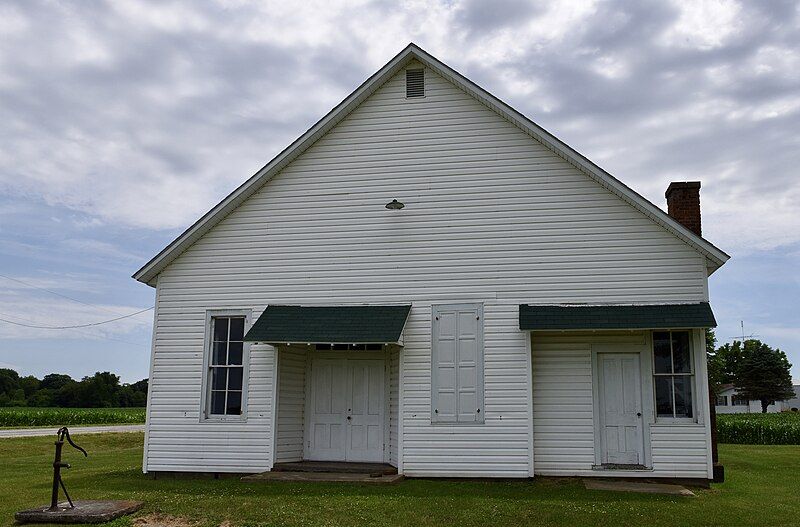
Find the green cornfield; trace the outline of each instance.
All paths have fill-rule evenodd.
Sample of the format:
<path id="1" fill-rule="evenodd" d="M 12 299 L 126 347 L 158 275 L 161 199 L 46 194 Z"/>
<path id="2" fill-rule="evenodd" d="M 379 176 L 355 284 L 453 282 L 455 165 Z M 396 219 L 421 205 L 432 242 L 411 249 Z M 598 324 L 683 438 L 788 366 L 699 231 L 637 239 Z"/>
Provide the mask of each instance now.
<path id="1" fill-rule="evenodd" d="M 0 409 L 0 428 L 21 427 L 54 426 L 93 425 L 102 424 L 136 424 L 145 422 L 145 408 L 50 408 L 28 407 L 6 407 Z"/>
<path id="2" fill-rule="evenodd" d="M 717 435 L 719 443 L 762 445 L 800 445 L 800 412 L 784 412 L 763 414 L 759 413 L 749 414 L 717 414 Z"/>

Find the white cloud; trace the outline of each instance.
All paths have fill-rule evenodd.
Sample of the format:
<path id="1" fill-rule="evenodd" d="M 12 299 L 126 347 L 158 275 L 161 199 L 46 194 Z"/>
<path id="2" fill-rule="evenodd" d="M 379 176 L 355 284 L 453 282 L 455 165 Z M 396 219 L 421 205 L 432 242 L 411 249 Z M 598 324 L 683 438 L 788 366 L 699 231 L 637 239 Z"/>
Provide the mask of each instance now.
<path id="1" fill-rule="evenodd" d="M 664 188 L 670 179 L 702 179 L 704 219 L 710 236 L 727 250 L 772 248 L 800 240 L 796 210 L 800 185 L 792 167 L 800 166 L 795 130 L 800 126 L 800 61 L 797 10 L 727 1 L 655 3 L 607 3 L 579 1 L 540 3 L 505 0 L 488 7 L 482 2 L 306 2 L 302 3 L 229 1 L 214 3 L 170 2 L 144 3 L 129 0 L 96 5 L 90 18 L 80 4 L 29 4 L 3 8 L 3 23 L 9 30 L 0 45 L 0 111 L 5 117 L 0 140 L 0 191 L 20 199 L 31 196 L 84 213 L 78 221 L 88 227 L 129 226 L 158 229 L 185 228 L 277 153 L 395 53 L 412 40 L 480 82 L 662 206 Z M 45 29 L 52 38 L 37 38 Z"/>
<path id="2" fill-rule="evenodd" d="M 18 291 L 2 291 L 0 295 L 0 320 L 0 339 L 31 340 L 49 339 L 62 340 L 77 340 L 124 339 L 134 333 L 140 333 L 147 330 L 152 324 L 152 311 L 106 324 L 90 327 L 71 329 L 45 329 L 26 327 L 24 325 L 55 326 L 70 326 L 94 323 L 115 318 L 115 313 L 123 315 L 140 311 L 143 307 L 119 305 L 84 305 L 56 297 L 44 297 Z"/>
<path id="3" fill-rule="evenodd" d="M 745 23 L 741 13 L 741 7 L 738 2 L 731 0 L 694 0 L 690 2 L 679 2 L 680 16 L 676 23 L 665 32 L 664 39 L 664 44 L 668 46 L 689 47 L 707 50 L 721 47 L 743 29 Z"/>
<path id="4" fill-rule="evenodd" d="M 735 257 L 724 272 L 731 275 L 743 255 L 773 250 L 795 250 L 800 240 L 800 138 L 800 20 L 797 6 L 787 2 L 683 1 L 649 2 L 480 0 L 322 1 L 297 2 L 225 0 L 214 2 L 120 0 L 88 3 L 33 1 L 0 4 L 0 250 L 5 264 L 18 266 L 18 276 L 50 289 L 99 302 L 99 310 L 16 288 L 0 289 L 0 311 L 38 322 L 67 324 L 106 319 L 109 311 L 131 312 L 147 301 L 127 276 L 175 233 L 186 227 L 275 155 L 412 40 L 502 98 L 662 207 L 669 180 L 701 179 L 704 234 Z M 47 338 L 56 351 L 68 340 L 78 350 L 85 339 L 110 338 L 147 341 L 150 316 L 79 333 L 0 329 L 5 338 Z M 747 274 L 746 284 L 780 281 L 781 293 L 796 300 L 790 271 Z M 739 316 L 729 305 L 752 302 L 732 289 L 719 309 L 728 320 Z M 774 338 L 788 343 L 792 335 L 775 333 Z M 776 309 L 774 317 L 790 317 Z"/>

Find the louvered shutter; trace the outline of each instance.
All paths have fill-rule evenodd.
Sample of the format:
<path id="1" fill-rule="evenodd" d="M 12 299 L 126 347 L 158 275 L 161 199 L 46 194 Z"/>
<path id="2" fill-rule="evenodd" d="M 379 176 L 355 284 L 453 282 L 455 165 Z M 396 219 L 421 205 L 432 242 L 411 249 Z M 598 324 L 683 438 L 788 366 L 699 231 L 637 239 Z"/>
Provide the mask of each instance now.
<path id="1" fill-rule="evenodd" d="M 432 335 L 432 422 L 442 422 L 476 423 L 483 422 L 483 335 L 482 306 L 478 304 L 462 304 L 451 306 L 433 306 Z"/>

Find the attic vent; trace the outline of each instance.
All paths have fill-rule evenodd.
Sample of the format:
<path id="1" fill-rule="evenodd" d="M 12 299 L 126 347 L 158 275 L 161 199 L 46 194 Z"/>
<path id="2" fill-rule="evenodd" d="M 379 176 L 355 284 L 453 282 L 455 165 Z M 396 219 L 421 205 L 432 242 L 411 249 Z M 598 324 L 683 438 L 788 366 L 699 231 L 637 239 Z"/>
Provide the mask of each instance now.
<path id="1" fill-rule="evenodd" d="M 424 74 L 424 69 L 410 69 L 406 71 L 406 97 L 409 98 L 424 97 L 425 93 Z"/>

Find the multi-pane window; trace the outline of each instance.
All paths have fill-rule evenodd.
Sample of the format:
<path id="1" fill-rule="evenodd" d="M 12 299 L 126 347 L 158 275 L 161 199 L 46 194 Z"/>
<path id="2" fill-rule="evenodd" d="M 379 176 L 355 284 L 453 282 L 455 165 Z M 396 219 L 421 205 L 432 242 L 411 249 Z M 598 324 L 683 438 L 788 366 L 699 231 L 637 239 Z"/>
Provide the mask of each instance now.
<path id="1" fill-rule="evenodd" d="M 738 396 L 740 395 L 736 395 L 732 396 L 732 405 L 735 406 L 747 406 L 749 405 L 749 401 L 746 397 Z"/>
<path id="2" fill-rule="evenodd" d="M 244 370 L 243 366 L 245 317 L 239 316 L 212 316 L 211 321 L 211 342 L 208 379 L 209 393 L 207 415 L 241 415 L 242 411 L 243 389 L 243 378 Z"/>
<path id="3" fill-rule="evenodd" d="M 716 396 L 716 406 L 728 406 L 728 400 L 727 396 Z"/>
<path id="4" fill-rule="evenodd" d="M 659 331 L 653 333 L 654 361 L 654 378 L 656 405 L 656 415 L 660 418 L 693 418 L 693 372 L 690 342 L 690 335 L 688 331 Z"/>

